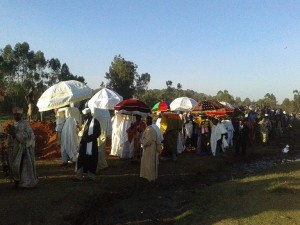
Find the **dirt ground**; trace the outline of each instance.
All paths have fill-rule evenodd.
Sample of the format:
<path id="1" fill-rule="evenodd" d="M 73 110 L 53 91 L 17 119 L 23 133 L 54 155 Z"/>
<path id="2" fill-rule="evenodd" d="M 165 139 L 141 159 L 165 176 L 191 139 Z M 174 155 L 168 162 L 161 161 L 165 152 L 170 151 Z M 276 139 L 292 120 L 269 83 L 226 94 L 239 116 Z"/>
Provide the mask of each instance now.
<path id="1" fill-rule="evenodd" d="M 44 152 L 37 157 L 37 168 L 39 176 L 39 183 L 36 188 L 27 190 L 13 188 L 13 184 L 0 171 L 0 224 L 111 224 L 173 224 L 176 217 L 186 210 L 196 191 L 203 187 L 214 183 L 246 176 L 242 171 L 233 171 L 234 165 L 248 163 L 255 160 L 273 156 L 281 157 L 281 149 L 287 144 L 291 145 L 290 157 L 294 157 L 300 152 L 299 144 L 295 133 L 287 135 L 280 139 L 275 139 L 269 146 L 255 145 L 249 147 L 247 156 L 234 157 L 233 149 L 216 157 L 210 155 L 204 156 L 197 156 L 193 150 L 186 151 L 179 155 L 177 161 L 170 160 L 160 161 L 159 168 L 159 177 L 156 183 L 152 184 L 139 177 L 140 164 L 131 164 L 129 160 L 122 160 L 117 157 L 107 156 L 109 167 L 101 171 L 94 182 L 73 183 L 72 179 L 74 175 L 74 164 L 62 168 L 60 159 L 51 147 L 52 154 Z M 47 148 L 49 145 L 51 137 L 46 142 Z M 108 146 L 107 153 L 110 151 Z"/>

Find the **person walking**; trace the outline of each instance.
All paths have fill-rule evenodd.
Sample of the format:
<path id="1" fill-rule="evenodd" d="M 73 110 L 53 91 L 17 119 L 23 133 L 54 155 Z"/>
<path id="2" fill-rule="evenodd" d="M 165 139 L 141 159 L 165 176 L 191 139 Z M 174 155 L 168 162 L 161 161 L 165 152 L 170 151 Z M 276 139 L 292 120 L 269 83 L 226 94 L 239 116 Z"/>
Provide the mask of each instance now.
<path id="1" fill-rule="evenodd" d="M 162 142 L 161 136 L 158 135 L 155 129 L 152 125 L 152 118 L 151 116 L 147 116 L 146 120 L 146 124 L 147 126 L 143 134 L 142 142 L 143 148 L 143 152 L 141 160 L 140 177 L 144 178 L 151 182 L 156 180 L 158 176 L 158 163 L 159 165 L 158 155 L 161 151 L 161 140 Z"/>
<path id="2" fill-rule="evenodd" d="M 239 120 L 239 124 L 236 139 L 235 154 L 238 155 L 240 151 L 240 149 L 242 150 L 242 154 L 244 155 L 246 154 L 247 142 L 248 142 L 249 128 L 247 124 L 245 123 L 244 118 L 240 118 Z"/>
<path id="3" fill-rule="evenodd" d="M 85 121 L 82 130 L 80 131 L 81 141 L 80 139 L 79 153 L 76 166 L 77 172 L 76 178 L 74 178 L 74 181 L 92 181 L 96 179 L 96 172 L 98 161 L 98 149 L 97 140 L 101 133 L 101 130 L 99 121 L 93 117 L 89 108 L 87 108 L 82 111 L 84 120 Z"/>

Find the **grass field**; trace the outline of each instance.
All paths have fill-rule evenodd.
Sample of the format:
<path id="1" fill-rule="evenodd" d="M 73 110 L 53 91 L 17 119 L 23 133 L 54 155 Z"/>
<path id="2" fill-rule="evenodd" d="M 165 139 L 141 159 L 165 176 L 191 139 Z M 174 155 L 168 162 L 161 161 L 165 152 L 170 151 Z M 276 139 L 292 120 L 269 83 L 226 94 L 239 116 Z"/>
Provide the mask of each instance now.
<path id="1" fill-rule="evenodd" d="M 242 179 L 229 181 L 211 186 L 200 190 L 195 194 L 193 202 L 186 211 L 177 217 L 177 224 L 208 224 L 229 225 L 240 224 L 280 224 L 284 225 L 293 224 L 300 224 L 300 162 L 293 162 L 278 167 L 260 174 Z"/>

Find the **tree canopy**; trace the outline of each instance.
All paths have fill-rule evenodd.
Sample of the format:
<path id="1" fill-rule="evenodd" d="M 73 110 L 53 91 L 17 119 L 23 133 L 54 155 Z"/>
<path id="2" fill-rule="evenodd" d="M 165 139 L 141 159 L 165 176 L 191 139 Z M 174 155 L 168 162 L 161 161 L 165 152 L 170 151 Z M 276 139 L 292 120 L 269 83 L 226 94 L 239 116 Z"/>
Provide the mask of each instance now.
<path id="1" fill-rule="evenodd" d="M 146 91 L 151 78 L 150 74 L 146 73 L 139 75 L 137 71 L 138 66 L 132 62 L 124 59 L 121 55 L 114 56 L 114 58 L 109 68 L 109 72 L 106 73 L 105 77 L 108 81 L 106 86 L 114 90 L 121 95 L 125 99 L 131 98 L 136 95 L 139 97 Z"/>
<path id="2" fill-rule="evenodd" d="M 74 75 L 70 72 L 66 62 L 61 66 L 59 59 L 55 58 L 48 60 L 45 57 L 43 52 L 30 50 L 30 45 L 26 42 L 18 43 L 12 49 L 12 46 L 8 44 L 2 49 L 0 49 L 0 84 L 2 88 L 5 91 L 6 99 L 2 104 L 3 108 L 11 110 L 10 109 L 16 105 L 24 107 L 24 96 L 32 86 L 36 86 L 37 94 L 40 94 L 50 86 L 60 81 L 69 80 L 77 80 L 83 82 L 85 81 L 84 77 Z"/>

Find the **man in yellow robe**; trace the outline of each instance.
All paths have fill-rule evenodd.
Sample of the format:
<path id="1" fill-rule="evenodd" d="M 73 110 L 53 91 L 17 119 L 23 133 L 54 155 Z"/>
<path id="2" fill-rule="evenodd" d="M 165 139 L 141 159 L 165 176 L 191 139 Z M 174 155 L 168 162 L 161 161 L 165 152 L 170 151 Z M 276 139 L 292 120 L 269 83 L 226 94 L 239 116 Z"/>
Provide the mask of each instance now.
<path id="1" fill-rule="evenodd" d="M 157 134 L 156 130 L 152 127 L 152 117 L 148 116 L 146 119 L 146 122 L 147 126 L 143 134 L 142 142 L 143 146 L 143 154 L 141 159 L 141 163 L 140 176 L 148 180 L 149 181 L 154 181 L 157 179 L 158 175 L 158 162 L 159 164 L 158 155 L 161 150 L 161 139 Z"/>

